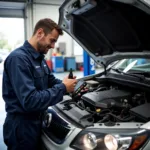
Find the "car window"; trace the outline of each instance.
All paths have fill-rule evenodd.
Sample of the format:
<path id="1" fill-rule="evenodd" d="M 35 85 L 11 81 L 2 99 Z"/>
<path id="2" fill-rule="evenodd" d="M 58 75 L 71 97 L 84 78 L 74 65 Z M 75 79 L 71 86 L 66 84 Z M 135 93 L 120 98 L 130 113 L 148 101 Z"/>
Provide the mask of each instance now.
<path id="1" fill-rule="evenodd" d="M 140 58 L 132 58 L 130 59 L 124 59 L 119 61 L 114 67 L 116 69 L 120 69 L 124 71 L 124 70 L 128 70 L 125 72 L 133 70 L 137 71 L 135 70 L 140 71 L 146 71 L 150 72 L 150 59 Z"/>

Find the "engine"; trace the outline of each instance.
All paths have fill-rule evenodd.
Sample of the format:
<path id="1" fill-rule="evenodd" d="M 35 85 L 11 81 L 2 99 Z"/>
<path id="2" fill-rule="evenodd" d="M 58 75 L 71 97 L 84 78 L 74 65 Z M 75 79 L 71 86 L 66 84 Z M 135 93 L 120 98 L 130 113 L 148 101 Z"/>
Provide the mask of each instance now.
<path id="1" fill-rule="evenodd" d="M 83 100 L 88 103 L 95 107 L 104 109 L 108 108 L 117 107 L 123 108 L 125 105 L 126 107 L 126 105 L 128 101 L 131 97 L 131 93 L 121 90 L 115 89 L 111 89 L 107 90 L 94 92 L 92 92 L 85 94 L 81 97 L 82 99 Z"/>
<path id="2" fill-rule="evenodd" d="M 110 83 L 104 83 L 98 84 L 100 83 L 93 81 L 95 82 L 87 82 L 87 86 L 86 86 L 85 90 L 81 90 L 79 94 L 74 97 L 68 97 L 61 103 L 57 105 L 57 108 L 62 109 L 64 113 L 66 113 L 72 119 L 77 122 L 80 122 L 83 126 L 87 126 L 96 123 L 106 123 L 110 124 L 120 122 L 145 122 L 149 120 L 150 120 L 150 112 L 149 105 L 146 104 L 146 93 L 139 90 L 132 88 Z M 144 110 L 142 109 L 146 110 L 148 111 L 142 111 Z"/>
<path id="3" fill-rule="evenodd" d="M 114 88 L 110 89 L 107 89 L 100 91 L 85 93 L 87 94 L 82 95 L 81 100 L 77 103 L 79 104 L 77 105 L 82 107 L 88 111 L 94 114 L 94 122 L 99 122 L 97 123 L 103 122 L 101 123 L 108 122 L 125 122 L 132 121 L 136 119 L 135 115 L 132 115 L 131 111 L 134 106 L 140 105 L 144 103 L 144 96 L 142 93 L 134 94 L 128 91 L 123 90 Z"/>

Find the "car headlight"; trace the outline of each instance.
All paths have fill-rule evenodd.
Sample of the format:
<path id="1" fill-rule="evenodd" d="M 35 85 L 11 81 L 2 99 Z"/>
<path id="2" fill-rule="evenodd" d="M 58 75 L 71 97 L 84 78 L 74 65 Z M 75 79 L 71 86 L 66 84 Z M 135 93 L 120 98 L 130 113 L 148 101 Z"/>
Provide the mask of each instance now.
<path id="1" fill-rule="evenodd" d="M 149 131 L 144 129 L 106 129 L 102 129 L 88 128 L 90 129 L 86 129 L 80 132 L 72 142 L 70 146 L 73 148 L 80 150 L 120 150 L 127 150 L 125 149 L 134 150 L 138 149 L 147 141 L 148 137 Z"/>

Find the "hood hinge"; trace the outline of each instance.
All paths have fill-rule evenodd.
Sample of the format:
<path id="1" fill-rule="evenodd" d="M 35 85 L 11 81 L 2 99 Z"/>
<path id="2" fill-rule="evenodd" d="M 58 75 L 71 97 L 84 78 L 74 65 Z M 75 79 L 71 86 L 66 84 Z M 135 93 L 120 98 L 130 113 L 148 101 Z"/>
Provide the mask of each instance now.
<path id="1" fill-rule="evenodd" d="M 100 63 L 103 65 L 104 69 L 105 76 L 107 74 L 106 65 L 102 62 Z"/>

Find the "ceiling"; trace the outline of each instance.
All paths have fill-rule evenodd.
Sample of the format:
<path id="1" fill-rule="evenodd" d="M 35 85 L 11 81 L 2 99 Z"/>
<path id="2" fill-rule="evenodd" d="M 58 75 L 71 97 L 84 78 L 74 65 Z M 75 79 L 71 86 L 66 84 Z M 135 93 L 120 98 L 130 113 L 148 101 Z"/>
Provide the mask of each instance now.
<path id="1" fill-rule="evenodd" d="M 9 2 L 11 1 L 7 2 L 9 1 L 5 2 L 7 1 L 3 2 L 5 1 L 0 1 L 0 9 L 24 9 L 25 5 L 25 2 Z"/>
<path id="2" fill-rule="evenodd" d="M 33 2 L 35 4 L 49 4 L 56 5 L 60 5 L 62 4 L 64 0 L 0 0 L 0 9 L 24 9 L 25 5 L 25 4 Z"/>
<path id="3" fill-rule="evenodd" d="M 24 17 L 24 10 L 28 3 L 29 4 L 45 5 L 51 5 L 60 6 L 63 2 L 65 0 L 0 0 L 0 17 L 18 17 L 16 18 L 20 17 L 18 18 L 22 17 L 20 18 Z"/>

